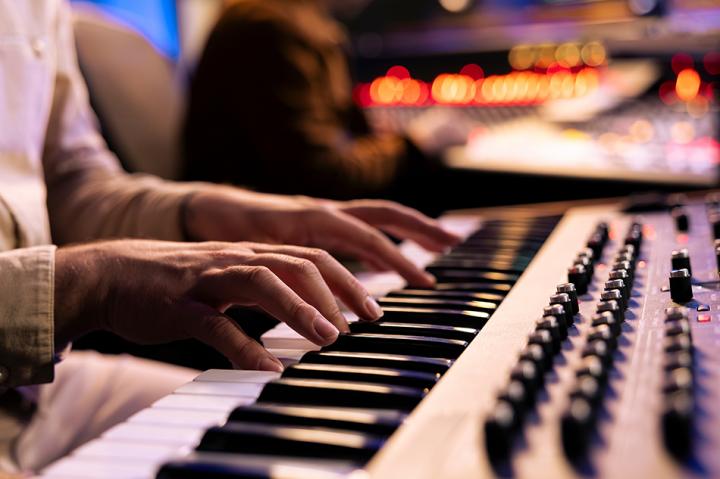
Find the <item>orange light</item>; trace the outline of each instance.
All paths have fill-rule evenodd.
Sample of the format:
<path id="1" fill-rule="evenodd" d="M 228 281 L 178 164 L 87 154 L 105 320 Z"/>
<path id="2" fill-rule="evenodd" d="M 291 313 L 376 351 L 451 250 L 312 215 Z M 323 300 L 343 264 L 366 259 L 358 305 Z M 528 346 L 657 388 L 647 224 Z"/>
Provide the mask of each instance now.
<path id="1" fill-rule="evenodd" d="M 581 50 L 581 57 L 584 63 L 589 66 L 593 66 L 593 67 L 602 65 L 606 61 L 607 55 L 605 48 L 601 43 L 595 41 L 585 44 Z"/>
<path id="2" fill-rule="evenodd" d="M 698 94 L 701 83 L 698 72 L 690 68 L 681 71 L 678 75 L 675 87 L 676 94 L 682 101 L 689 101 L 694 99 Z"/>

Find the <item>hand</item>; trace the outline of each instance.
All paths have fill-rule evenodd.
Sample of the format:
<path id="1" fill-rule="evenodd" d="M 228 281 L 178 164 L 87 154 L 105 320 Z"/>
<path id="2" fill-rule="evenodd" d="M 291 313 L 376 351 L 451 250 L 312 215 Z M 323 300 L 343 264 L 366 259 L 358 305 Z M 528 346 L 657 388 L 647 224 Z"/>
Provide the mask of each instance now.
<path id="1" fill-rule="evenodd" d="M 395 270 L 414 286 L 431 287 L 435 281 L 432 276 L 420 270 L 402 255 L 397 248 L 381 231 L 389 233 L 401 239 L 409 239 L 432 251 L 440 252 L 459 241 L 459 237 L 441 228 L 437 222 L 414 210 L 389 201 L 361 200 L 345 202 L 255 193 L 230 187 L 217 187 L 195 194 L 187 206 L 186 227 L 194 239 L 205 240 L 240 241 L 245 240 L 269 243 L 284 243 L 318 247 L 337 253 L 348 254 L 380 270 Z"/>
<path id="2" fill-rule="evenodd" d="M 280 362 L 247 335 L 223 312 L 231 305 L 258 307 L 320 346 L 335 342 L 339 331 L 348 331 L 348 326 L 334 298 L 338 297 L 361 318 L 374 321 L 382 315 L 381 309 L 357 280 L 325 251 L 303 247 L 262 245 L 251 243 L 178 243 L 136 240 L 118 240 L 57 249 L 55 267 L 55 348 L 60 348 L 79 335 L 95 329 L 108 330 L 137 343 L 156 343 L 194 337 L 217 349 L 238 367 L 250 369 L 283 370 Z"/>

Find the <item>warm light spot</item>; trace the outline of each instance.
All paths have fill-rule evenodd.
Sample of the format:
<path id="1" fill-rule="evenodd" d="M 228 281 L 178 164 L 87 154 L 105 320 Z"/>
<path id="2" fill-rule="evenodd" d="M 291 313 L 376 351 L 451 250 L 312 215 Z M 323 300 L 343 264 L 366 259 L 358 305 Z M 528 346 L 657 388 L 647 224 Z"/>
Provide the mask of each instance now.
<path id="1" fill-rule="evenodd" d="M 405 104 L 410 105 L 416 104 L 419 100 L 421 96 L 421 89 L 420 84 L 418 81 L 408 78 L 401 80 L 401 87 L 402 91 L 400 101 Z"/>
<path id="2" fill-rule="evenodd" d="M 695 132 L 693 124 L 689 122 L 681 121 L 673 124 L 671 128 L 671 137 L 675 143 L 681 144 L 685 144 L 689 143 L 693 140 L 695 136 Z"/>
<path id="3" fill-rule="evenodd" d="M 394 77 L 398 79 L 403 79 L 410 78 L 410 74 L 407 68 L 403 66 L 398 65 L 390 67 L 386 73 L 386 77 Z"/>
<path id="4" fill-rule="evenodd" d="M 701 313 L 703 314 L 698 314 L 697 318 L 697 322 L 702 323 L 706 323 L 711 322 L 712 317 L 711 315 L 706 313 Z"/>
<path id="5" fill-rule="evenodd" d="M 538 46 L 538 50 L 537 55 L 535 62 L 535 67 L 539 69 L 547 69 L 551 64 L 555 62 L 555 54 L 556 46 L 553 44 L 543 44 Z"/>
<path id="6" fill-rule="evenodd" d="M 684 101 L 689 101 L 695 98 L 698 94 L 701 83 L 698 72 L 692 69 L 683 69 L 678 75 L 675 88 L 676 93 L 679 98 Z"/>
<path id="7" fill-rule="evenodd" d="M 432 98 L 439 103 L 452 104 L 464 104 L 470 102 L 475 96 L 475 83 L 473 79 L 466 75 L 452 74 L 441 74 L 434 81 L 432 87 Z"/>
<path id="8" fill-rule="evenodd" d="M 713 52 L 709 52 L 704 56 L 703 61 L 704 66 L 707 72 L 712 75 L 720 75 L 720 52 L 714 51 Z"/>
<path id="9" fill-rule="evenodd" d="M 640 143 L 646 143 L 652 140 L 654 133 L 654 128 L 652 124 L 648 121 L 643 119 L 639 119 L 632 123 L 629 129 L 631 139 L 635 142 Z"/>
<path id="10" fill-rule="evenodd" d="M 535 61 L 535 52 L 533 48 L 527 45 L 517 45 L 510 50 L 508 60 L 512 68 L 519 70 L 525 70 L 531 68 Z"/>
<path id="11" fill-rule="evenodd" d="M 448 11 L 453 12 L 460 12 L 468 8 L 472 4 L 472 0 L 438 0 L 441 6 Z"/>
<path id="12" fill-rule="evenodd" d="M 459 74 L 464 75 L 476 80 L 484 78 L 484 71 L 479 65 L 475 64 L 468 64 L 463 66 Z"/>
<path id="13" fill-rule="evenodd" d="M 507 93 L 507 86 L 505 78 L 501 77 L 498 77 L 492 86 L 492 92 L 493 102 L 500 103 L 504 101 L 506 97 Z"/>
<path id="14" fill-rule="evenodd" d="M 550 78 L 546 75 L 538 75 L 538 87 L 537 100 L 541 102 L 546 100 L 550 94 Z"/>
<path id="15" fill-rule="evenodd" d="M 688 235 L 684 233 L 681 233 L 676 236 L 676 240 L 677 244 L 681 245 L 685 245 L 688 243 L 689 239 Z"/>
<path id="16" fill-rule="evenodd" d="M 671 66 L 673 71 L 677 76 L 682 71 L 686 69 L 692 69 L 694 66 L 694 62 L 691 56 L 685 53 L 678 53 L 672 56 L 671 62 Z"/>
<path id="17" fill-rule="evenodd" d="M 577 44 L 573 43 L 564 43 L 558 47 L 555 53 L 555 57 L 559 64 L 566 67 L 574 67 L 580 64 L 581 59 L 580 50 Z"/>
<path id="18" fill-rule="evenodd" d="M 584 45 L 581 51 L 581 57 L 584 63 L 589 66 L 593 66 L 593 67 L 602 65 L 606 60 L 606 51 L 604 46 L 599 42 L 590 42 Z"/>
<path id="19" fill-rule="evenodd" d="M 567 138 L 573 140 L 583 140 L 590 139 L 590 136 L 586 133 L 576 129 L 572 128 L 567 128 L 562 131 L 562 135 Z"/>
<path id="20" fill-rule="evenodd" d="M 492 103 L 494 99 L 493 94 L 493 86 L 496 80 L 496 76 L 491 76 L 487 78 L 482 82 L 481 90 L 481 94 L 483 101 L 488 103 Z"/>

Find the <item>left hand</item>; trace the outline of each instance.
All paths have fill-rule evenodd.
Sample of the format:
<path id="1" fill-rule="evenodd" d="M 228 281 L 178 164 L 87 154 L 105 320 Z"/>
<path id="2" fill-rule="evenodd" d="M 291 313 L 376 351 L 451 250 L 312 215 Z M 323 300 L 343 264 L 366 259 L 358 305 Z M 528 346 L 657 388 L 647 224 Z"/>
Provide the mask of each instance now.
<path id="1" fill-rule="evenodd" d="M 185 221 L 192 240 L 244 241 L 317 247 L 341 254 L 348 254 L 379 269 L 396 271 L 413 286 L 430 287 L 435 283 L 434 278 L 411 263 L 381 231 L 391 234 L 399 238 L 412 240 L 430 251 L 440 252 L 460 241 L 459 237 L 445 230 L 435 221 L 412 209 L 390 201 L 374 200 L 358 200 L 343 202 L 316 199 L 302 196 L 286 196 L 257 193 L 230 187 L 213 187 L 195 194 L 188 204 Z"/>

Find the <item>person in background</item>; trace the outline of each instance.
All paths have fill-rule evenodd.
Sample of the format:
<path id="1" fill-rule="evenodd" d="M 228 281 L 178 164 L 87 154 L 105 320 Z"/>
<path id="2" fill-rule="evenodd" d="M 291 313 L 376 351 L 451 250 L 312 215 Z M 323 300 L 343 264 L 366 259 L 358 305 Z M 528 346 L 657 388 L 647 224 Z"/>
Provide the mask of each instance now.
<path id="1" fill-rule="evenodd" d="M 106 330 L 135 342 L 150 344 L 195 337 L 222 352 L 236 367 L 280 371 L 282 364 L 223 313 L 231 305 L 260 308 L 320 346 L 332 343 L 348 326 L 335 298 L 363 319 L 376 320 L 383 311 L 357 280 L 323 248 L 354 256 L 380 268 L 396 270 L 412 284 L 431 286 L 434 279 L 409 262 L 378 228 L 439 251 L 459 240 L 428 217 L 395 203 L 379 201 L 344 202 L 256 193 L 232 187 L 201 183 L 175 183 L 123 172 L 99 135 L 76 60 L 69 8 L 63 0 L 0 0 L 0 231 L 0 473 L 35 472 L 191 379 L 196 372 L 136 358 L 69 351 L 72 340 L 92 330 Z"/>
<path id="2" fill-rule="evenodd" d="M 340 199 L 382 195 L 416 204 L 437 165 L 424 152 L 430 135 L 411 135 L 413 139 L 393 133 L 373 132 L 360 108 L 353 103 L 351 78 L 346 54 L 348 43 L 344 29 L 331 15 L 331 10 L 346 9 L 358 2 L 320 0 L 236 0 L 230 2 L 211 33 L 192 80 L 184 133 L 185 173 L 187 179 L 239 184 L 264 191 L 292 194 L 305 194 Z"/>

